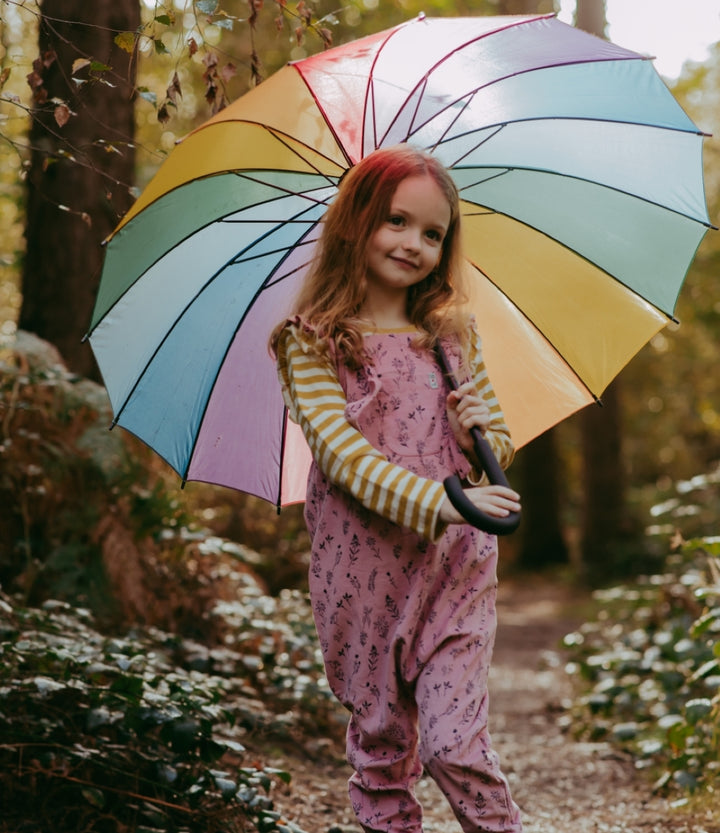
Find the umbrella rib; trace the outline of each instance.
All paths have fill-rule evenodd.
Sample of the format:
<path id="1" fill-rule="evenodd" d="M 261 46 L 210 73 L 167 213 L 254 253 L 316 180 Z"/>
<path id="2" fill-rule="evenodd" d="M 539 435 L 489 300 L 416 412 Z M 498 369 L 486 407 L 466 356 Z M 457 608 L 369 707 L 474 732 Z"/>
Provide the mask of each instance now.
<path id="1" fill-rule="evenodd" d="M 254 240 L 239 253 L 237 253 L 231 258 L 226 261 L 194 292 L 192 296 L 177 314 L 171 326 L 167 330 L 147 361 L 141 372 L 137 376 L 129 392 L 115 414 L 111 427 L 117 424 L 126 406 L 131 399 L 144 375 L 147 370 L 150 366 L 169 336 L 182 319 L 187 310 L 192 306 L 195 301 L 229 265 L 239 262 L 242 262 L 242 258 L 238 261 L 238 255 L 249 250 L 267 237 L 275 231 L 276 227 Z M 255 294 L 252 301 L 247 307 L 238 327 L 239 327 L 255 299 L 262 289 L 262 285 Z M 285 247 L 288 253 L 298 243 L 296 242 L 291 246 Z M 284 257 L 276 265 L 273 272 L 284 262 Z M 188 469 L 192 458 L 192 451 L 188 458 Z M 284 220 L 278 221 L 278 225 L 286 225 Z M 264 254 L 269 254 L 276 253 L 272 251 Z M 204 412 L 200 422 L 204 419 Z M 283 251 L 282 248 L 274 251 Z M 195 443 L 193 443 L 193 453 L 194 451 Z M 182 477 L 186 476 L 181 472 Z M 222 366 L 223 360 L 219 366 Z M 209 402 L 210 396 L 207 397 Z M 256 258 L 248 258 L 248 260 Z"/>
<path id="2" fill-rule="evenodd" d="M 699 130 L 692 130 L 658 124 L 633 121 L 622 119 L 600 118 L 585 116 L 567 116 L 558 115 L 554 116 L 539 116 L 511 119 L 493 124 L 485 124 L 478 129 L 484 131 L 494 127 L 504 128 L 514 124 L 519 124 L 533 122 L 566 121 L 570 122 L 574 121 L 601 124 L 623 125 L 627 126 L 674 133 L 679 133 L 706 138 L 712 135 Z M 465 135 L 469 135 L 478 130 L 469 130 L 464 133 L 458 134 L 452 138 Z M 415 130 L 421 130 L 430 120 Z M 439 143 L 446 141 L 442 138 Z"/>
<path id="3" fill-rule="evenodd" d="M 320 153 L 314 148 L 296 138 L 269 126 L 258 123 L 261 126 L 281 144 L 315 171 L 318 175 L 323 177 L 332 184 L 332 179 L 309 160 L 304 157 L 292 146 L 288 140 L 292 139 L 304 147 L 317 153 Z M 318 154 L 321 155 L 336 165 L 338 164 L 323 154 Z"/>
<path id="4" fill-rule="evenodd" d="M 446 53 L 431 67 L 427 71 L 405 98 L 406 104 L 422 86 L 426 87 L 430 75 L 439 67 L 446 62 L 454 55 L 474 44 L 487 38 L 497 35 L 498 31 L 504 31 L 511 28 L 534 23 L 539 20 L 548 19 L 557 17 L 554 13 L 540 15 L 536 15 L 512 21 L 501 28 L 489 32 L 485 32 L 468 40 Z M 369 76 L 371 87 L 373 79 L 373 72 L 381 53 L 393 36 L 404 27 L 400 26 L 391 31 L 388 37 L 378 51 L 373 61 Z M 399 107 L 395 116 L 391 121 L 381 140 L 384 141 L 395 123 L 403 107 Z M 408 24 L 422 22 L 423 18 L 418 18 Z M 376 131 L 375 133 L 375 147 L 379 147 Z M 420 99 L 416 107 L 416 114 L 420 104 Z M 374 132 L 376 129 L 376 123 L 374 119 Z M 452 106 L 456 102 L 452 102 L 448 107 Z M 367 113 L 367 95 L 366 98 L 366 109 Z M 364 122 L 363 124 L 363 137 L 364 135 Z"/>
<path id="5" fill-rule="evenodd" d="M 467 99 L 461 109 L 457 112 L 455 116 L 442 134 L 437 140 L 430 150 L 430 152 L 435 152 L 440 144 L 444 141 L 447 135 L 467 109 L 472 99 L 472 95 L 466 98 Z M 408 139 L 411 134 L 412 136 L 412 129 L 408 135 Z M 492 137 L 487 137 L 486 141 Z M 419 101 L 418 103 L 418 110 L 419 108 Z"/>
<path id="6" fill-rule="evenodd" d="M 506 213 L 491 210 L 487 212 L 481 212 L 468 216 L 478 216 L 491 215 L 506 217 L 514 222 L 526 227 L 552 241 L 562 248 L 568 251 L 606 275 L 612 281 L 621 286 L 651 306 L 667 318 L 669 322 L 679 323 L 672 313 L 654 304 L 630 286 L 596 262 L 547 232 Z M 515 303 L 503 291 L 474 261 L 470 261 L 475 268 L 487 277 L 489 281 L 513 303 Z"/>
<path id="7" fill-rule="evenodd" d="M 233 172 L 240 178 L 263 185 L 269 186 L 283 194 L 290 196 L 296 196 L 301 197 L 310 201 L 317 205 L 328 205 L 328 200 L 312 198 L 311 192 L 307 191 L 300 193 L 261 178 L 257 176 L 253 176 L 246 172 Z M 323 177 L 332 187 L 337 187 L 338 181 L 340 177 L 334 179 L 328 175 L 322 173 L 318 174 Z M 323 190 L 320 186 L 311 190 Z M 276 169 L 257 169 L 260 170 L 278 170 Z"/>
<path id="8" fill-rule="evenodd" d="M 348 155 L 339 137 L 331 120 L 328 116 L 322 104 L 297 64 L 291 64 L 299 75 L 306 87 L 310 95 L 322 116 L 325 125 L 333 137 L 337 146 L 345 158 L 348 167 L 351 167 L 353 163 L 351 159 Z"/>
<path id="9" fill-rule="evenodd" d="M 590 64 L 609 63 L 615 61 L 650 61 L 651 59 L 640 55 L 623 57 L 615 56 L 611 58 L 580 59 L 536 66 L 504 75 L 467 92 L 464 96 L 448 103 L 445 107 L 435 111 L 431 117 L 421 124 L 413 127 L 407 138 L 424 127 L 439 115 L 467 97 L 468 101 L 464 106 L 463 111 L 467 107 L 472 99 L 480 92 L 494 85 L 515 77 L 522 75 L 554 68 Z M 427 72 L 408 95 L 406 101 L 410 99 L 421 87 L 427 88 L 429 76 L 444 62 L 454 54 L 475 41 L 470 41 L 447 55 Z M 711 135 L 695 127 L 695 130 L 668 127 L 664 129 L 690 133 L 706 137 Z M 398 117 L 397 114 L 386 131 L 385 135 L 390 132 Z M 627 122 L 621 121 L 617 123 L 636 124 L 633 122 Z M 416 109 L 416 114 L 421 104 L 419 100 Z M 646 125 L 652 127 L 659 127 L 656 125 Z M 402 109 L 398 108 L 398 115 Z"/>
<path id="10" fill-rule="evenodd" d="M 296 196 L 308 199 L 312 206 L 328 204 L 324 201 L 310 198 L 306 193 L 300 194 L 291 190 L 275 186 L 274 183 L 257 178 L 250 177 L 243 173 L 230 171 L 220 175 L 233 174 L 239 178 L 245 178 L 258 183 L 274 187 L 284 195 L 276 197 L 271 200 L 259 200 L 244 207 L 244 210 L 250 209 L 282 199 L 286 196 Z M 95 326 L 84 335 L 82 341 L 86 342 L 105 319 L 110 311 L 115 308 L 122 298 L 164 257 L 168 254 L 169 250 L 163 252 L 136 277 L 115 300 L 108 308 Z M 218 222 L 240 222 L 228 220 L 227 215 L 210 219 L 204 226 L 199 226 L 180 240 L 176 241 L 173 245 L 173 249 L 191 238 L 204 229 Z M 279 222 L 286 224 L 310 222 L 310 220 L 304 221 L 293 218 L 285 219 Z M 268 221 L 258 220 L 243 220 L 248 223 L 255 222 L 260 223 Z M 228 213 L 238 213 L 234 210 Z M 296 217 L 300 216 L 300 211 Z"/>
<path id="11" fill-rule="evenodd" d="M 210 389 L 203 405 L 202 414 L 198 422 L 198 429 L 195 433 L 184 472 L 180 474 L 186 481 L 193 458 L 203 423 L 217 383 L 221 370 L 224 365 L 233 343 L 248 314 L 253 307 L 258 297 L 269 286 L 274 284 L 267 283 L 275 272 L 276 273 L 294 247 L 287 248 L 286 257 L 280 260 L 271 273 L 256 290 L 251 300 L 247 305 L 234 330 L 232 337 L 228 341 L 222 360 L 218 362 L 217 368 Z M 204 285 L 207 286 L 218 275 L 220 270 Z M 178 323 L 178 318 L 172 328 Z M 284 411 L 287 415 L 287 407 Z"/>
<path id="12" fill-rule="evenodd" d="M 716 226 L 707 221 L 670 207 L 651 199 L 623 189 L 594 180 L 548 169 L 518 166 L 506 166 L 504 171 L 495 176 L 501 176 L 516 171 L 525 171 L 546 174 L 555 177 L 560 177 L 590 184 L 640 201 L 699 224 L 710 230 L 717 230 Z M 489 181 L 495 177 L 491 177 L 486 180 L 479 180 L 477 184 L 484 181 Z M 466 185 L 462 190 L 473 186 Z M 473 200 L 466 200 L 475 204 Z"/>
<path id="13" fill-rule="evenodd" d="M 520 306 L 516 304 L 498 284 L 476 263 L 468 258 L 468 262 L 513 306 L 524 319 L 532 329 L 539 333 L 552 350 L 560 359 L 587 392 L 594 400 L 597 404 L 602 405 L 600 397 L 591 390 L 587 384 L 564 355 L 560 351 L 554 343 L 538 325 L 535 321 L 528 316 Z M 669 320 L 674 320 L 669 316 Z"/>

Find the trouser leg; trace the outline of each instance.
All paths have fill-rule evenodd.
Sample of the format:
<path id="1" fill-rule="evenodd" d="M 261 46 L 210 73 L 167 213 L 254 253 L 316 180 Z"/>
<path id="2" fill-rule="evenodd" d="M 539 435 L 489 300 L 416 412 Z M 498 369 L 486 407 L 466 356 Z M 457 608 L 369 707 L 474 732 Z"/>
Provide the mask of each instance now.
<path id="1" fill-rule="evenodd" d="M 420 755 L 426 769 L 446 796 L 462 828 L 465 833 L 518 833 L 522 829 L 519 810 L 512 800 L 507 782 L 500 768 L 498 758 L 492 747 L 487 725 L 488 711 L 487 681 L 495 629 L 493 604 L 492 617 L 487 621 L 485 632 L 456 636 L 439 647 L 418 678 L 417 691 L 420 720 Z"/>
<path id="2" fill-rule="evenodd" d="M 318 584 L 311 581 L 311 596 L 329 685 L 335 695 L 351 713 L 347 736 L 347 758 L 354 771 L 348 786 L 351 803 L 360 824 L 367 833 L 422 833 L 422 812 L 414 793 L 414 786 L 422 771 L 418 753 L 417 712 L 413 686 L 404 684 L 397 664 L 403 643 L 385 618 L 387 594 L 379 593 L 354 607 L 349 604 L 344 590 L 333 583 Z"/>
<path id="3" fill-rule="evenodd" d="M 374 721 L 351 717 L 347 739 L 347 758 L 354 770 L 349 782 L 349 794 L 353 809 L 365 832 L 374 833 L 422 833 L 422 812 L 414 793 L 414 786 L 423 769 L 417 753 L 417 732 L 414 717 L 414 708 L 410 708 L 400 721 L 394 718 L 388 725 L 374 725 Z"/>

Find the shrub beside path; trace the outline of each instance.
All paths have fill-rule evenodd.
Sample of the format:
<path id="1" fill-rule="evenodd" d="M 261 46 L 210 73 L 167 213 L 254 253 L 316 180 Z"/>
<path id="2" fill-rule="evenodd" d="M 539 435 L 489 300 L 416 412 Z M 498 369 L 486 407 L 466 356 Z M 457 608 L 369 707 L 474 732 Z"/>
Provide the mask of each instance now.
<path id="1" fill-rule="evenodd" d="M 501 580 L 499 606 L 500 624 L 491 678 L 490 726 L 493 740 L 523 816 L 525 833 L 720 833 L 720 809 L 711 815 L 673 808 L 669 800 L 652 794 L 648 781 L 636 771 L 631 758 L 609 743 L 576 741 L 563 725 L 564 704 L 571 695 L 571 683 L 565 671 L 559 640 L 582 622 L 575 592 L 532 576 L 526 579 Z M 318 755 L 314 761 L 277 761 L 291 770 L 294 778 L 286 796 L 276 795 L 276 808 L 309 833 L 361 833 L 348 806 L 345 784 L 348 774 L 340 748 L 318 746 Z M 425 811 L 424 833 L 460 833 L 460 828 L 431 779 L 422 779 L 417 790 Z"/>

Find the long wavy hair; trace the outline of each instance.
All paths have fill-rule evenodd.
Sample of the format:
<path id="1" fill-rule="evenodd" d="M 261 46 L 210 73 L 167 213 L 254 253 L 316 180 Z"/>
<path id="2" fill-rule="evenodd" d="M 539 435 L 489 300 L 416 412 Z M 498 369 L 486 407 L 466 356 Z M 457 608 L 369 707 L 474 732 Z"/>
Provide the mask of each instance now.
<path id="1" fill-rule="evenodd" d="M 325 353 L 331 340 L 340 359 L 349 367 L 356 369 L 367 360 L 363 345 L 363 330 L 367 331 L 367 323 L 358 316 L 366 295 L 367 253 L 369 241 L 389 214 L 393 197 L 399 184 L 408 177 L 428 175 L 437 183 L 449 203 L 451 215 L 439 263 L 425 279 L 408 289 L 407 312 L 410 321 L 419 331 L 416 346 L 432 348 L 438 339 L 453 333 L 458 336 L 463 354 L 467 345 L 467 296 L 462 283 L 459 195 L 454 182 L 445 167 L 432 155 L 407 145 L 399 145 L 374 151 L 349 170 L 340 183 L 338 193 L 323 217 L 323 226 L 315 258 L 306 275 L 296 300 L 295 311 L 316 336 L 316 350 Z M 277 326 L 271 337 L 271 350 L 275 350 L 284 322 Z"/>

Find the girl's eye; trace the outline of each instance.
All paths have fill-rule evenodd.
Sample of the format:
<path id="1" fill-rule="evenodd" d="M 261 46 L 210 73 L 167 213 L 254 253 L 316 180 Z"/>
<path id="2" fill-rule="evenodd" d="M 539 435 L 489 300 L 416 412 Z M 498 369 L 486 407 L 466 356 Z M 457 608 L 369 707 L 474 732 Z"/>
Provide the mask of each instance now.
<path id="1" fill-rule="evenodd" d="M 392 225 L 396 226 L 400 226 L 404 223 L 404 218 L 398 215 L 388 217 L 388 222 Z"/>
<path id="2" fill-rule="evenodd" d="M 442 236 L 439 231 L 434 230 L 430 230 L 426 233 L 428 238 L 435 242 L 442 242 Z"/>

